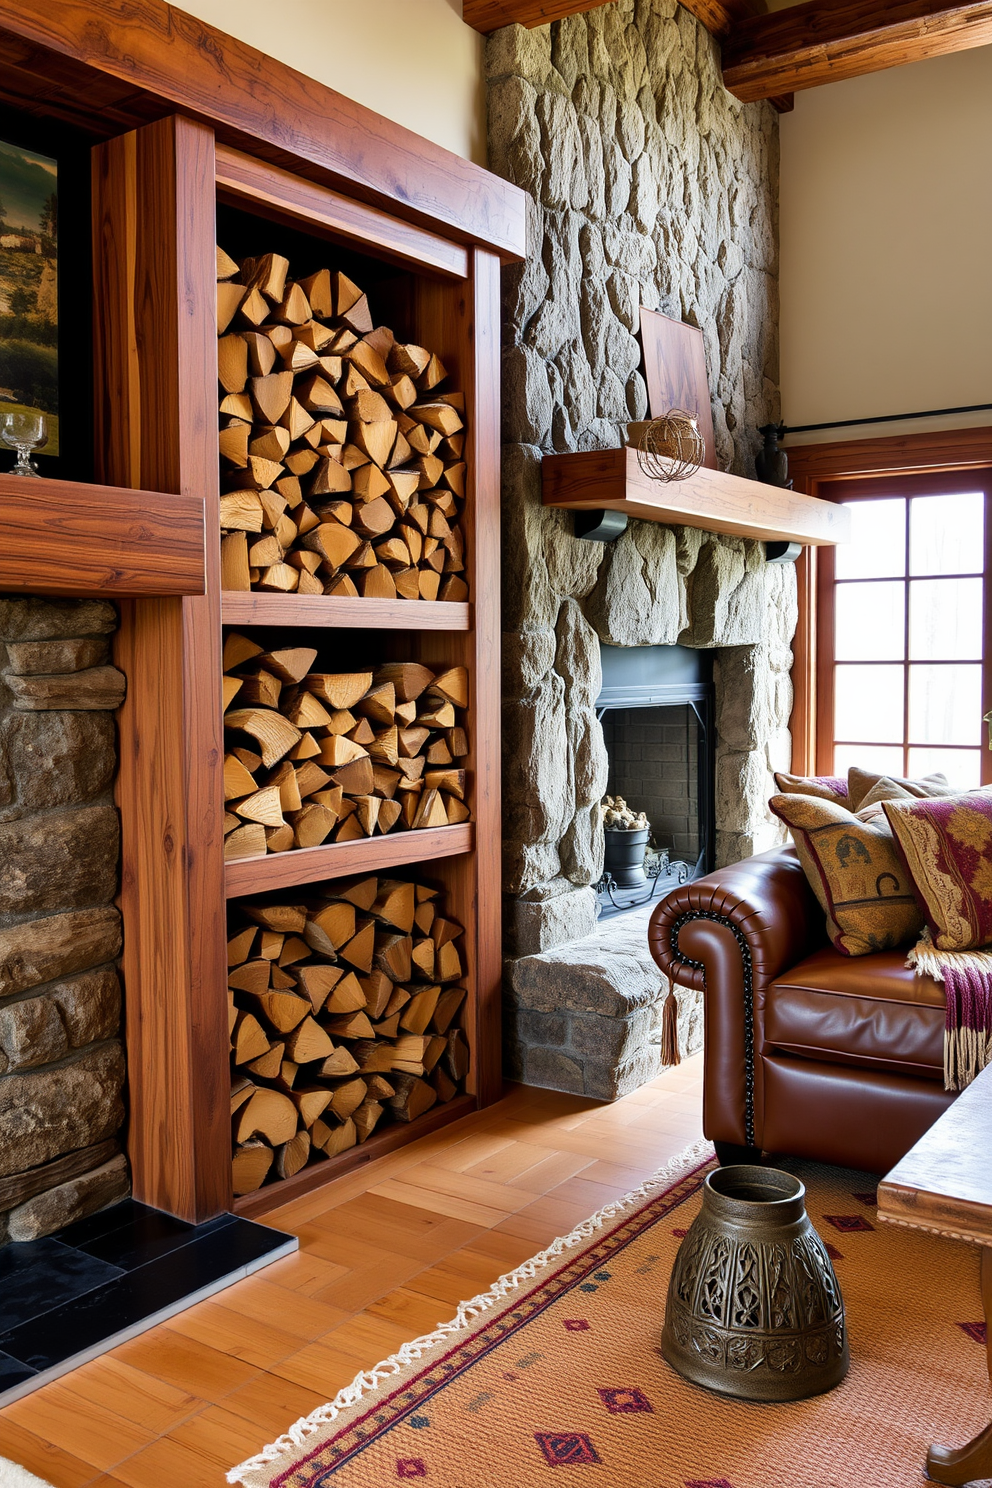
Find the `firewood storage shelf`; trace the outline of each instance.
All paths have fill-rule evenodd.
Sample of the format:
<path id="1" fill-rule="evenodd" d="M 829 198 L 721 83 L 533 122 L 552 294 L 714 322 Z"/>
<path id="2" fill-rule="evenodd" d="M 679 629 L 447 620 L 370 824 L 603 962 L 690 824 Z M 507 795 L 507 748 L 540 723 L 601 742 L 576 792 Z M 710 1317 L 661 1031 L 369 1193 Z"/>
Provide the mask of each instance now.
<path id="1" fill-rule="evenodd" d="M 21 519 L 22 485 L 0 475 L 0 520 L 17 529 L 17 576 L 7 564 L 0 587 L 40 593 L 102 593 L 121 602 L 115 661 L 129 679 L 119 716 L 122 877 L 129 1097 L 128 1150 L 136 1199 L 196 1224 L 230 1208 L 256 1215 L 496 1099 L 501 1095 L 499 849 L 499 270 L 524 249 L 524 198 L 517 190 L 259 54 L 269 93 L 262 99 L 244 48 L 189 17 L 179 26 L 159 0 L 134 25 L 156 41 L 156 68 L 147 70 L 141 49 L 94 51 L 90 38 L 108 23 L 101 0 L 83 0 L 61 19 L 58 37 L 38 32 L 33 4 L 16 0 L 5 10 L 4 29 L 24 42 L 34 112 L 70 118 L 92 141 L 94 484 L 38 480 L 30 494 L 38 504 Z M 412 330 L 443 359 L 466 398 L 466 602 L 396 601 L 221 592 L 215 232 L 218 203 L 292 229 L 409 274 Z M 366 1143 L 232 1204 L 225 910 L 230 897 L 416 864 L 443 890 L 452 913 L 464 926 L 465 1032 L 472 1053 L 466 1093 L 410 1123 L 374 1131 Z M 235 861 L 224 872 L 223 843 L 222 625 L 282 627 L 289 645 L 296 629 L 336 628 L 401 634 L 408 652 L 426 665 L 464 666 L 469 673 L 470 823 Z M 17 105 L 24 87 L 0 56 L 0 98 Z M 61 578 L 43 572 L 60 543 Z M 24 548 L 28 514 L 40 536 Z M 286 114 L 273 144 L 271 118 Z"/>

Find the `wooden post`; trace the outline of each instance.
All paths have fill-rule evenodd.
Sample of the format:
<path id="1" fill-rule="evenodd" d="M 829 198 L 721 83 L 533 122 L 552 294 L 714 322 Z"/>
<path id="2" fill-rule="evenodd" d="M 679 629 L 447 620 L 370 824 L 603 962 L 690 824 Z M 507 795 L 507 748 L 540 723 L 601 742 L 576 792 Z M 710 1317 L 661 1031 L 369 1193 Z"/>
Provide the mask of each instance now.
<path id="1" fill-rule="evenodd" d="M 469 1009 L 465 1024 L 474 1041 L 468 1087 L 483 1107 L 502 1095 L 501 1003 L 500 630 L 500 465 L 499 378 L 500 273 L 498 257 L 481 249 L 473 251 L 469 277 L 457 295 L 447 286 L 422 279 L 416 283 L 416 331 L 427 346 L 436 347 L 471 409 L 468 425 L 470 486 L 463 516 L 473 625 L 469 633 L 420 634 L 416 654 L 424 663 L 464 664 L 470 676 L 469 757 L 463 761 L 473 780 L 471 795 L 475 825 L 475 851 L 471 855 L 432 865 L 431 875 L 445 884 L 452 915 L 467 926 Z"/>
<path id="2" fill-rule="evenodd" d="M 206 594 L 194 598 L 126 601 L 115 657 L 128 679 L 128 695 L 119 717 L 121 754 L 118 795 L 122 824 L 122 887 L 131 1158 L 135 1198 L 196 1223 L 228 1208 L 231 1193 L 224 943 L 221 766 L 219 540 L 216 399 L 214 138 L 211 129 L 182 117 L 169 117 L 96 147 L 93 154 L 96 330 L 96 479 L 127 487 L 202 496 L 206 504 Z"/>

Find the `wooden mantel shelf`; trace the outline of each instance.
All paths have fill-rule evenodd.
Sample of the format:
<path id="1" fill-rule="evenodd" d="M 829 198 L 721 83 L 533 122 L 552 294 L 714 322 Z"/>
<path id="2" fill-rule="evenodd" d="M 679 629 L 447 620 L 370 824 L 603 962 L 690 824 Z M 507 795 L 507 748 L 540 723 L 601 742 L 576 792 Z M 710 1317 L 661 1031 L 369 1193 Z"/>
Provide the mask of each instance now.
<path id="1" fill-rule="evenodd" d="M 205 541 L 204 502 L 201 497 L 174 495 L 51 479 L 18 477 L 0 472 L 0 591 L 57 595 L 101 594 L 111 598 L 178 596 L 205 593 Z"/>
<path id="2" fill-rule="evenodd" d="M 635 518 L 667 524 L 690 526 L 717 533 L 768 541 L 787 541 L 810 545 L 835 544 L 849 540 L 850 517 L 844 508 L 829 502 L 703 467 L 684 481 L 665 483 L 650 478 L 642 471 L 635 448 L 625 448 L 546 456 L 543 461 L 543 502 L 547 506 L 577 510 L 614 510 Z"/>

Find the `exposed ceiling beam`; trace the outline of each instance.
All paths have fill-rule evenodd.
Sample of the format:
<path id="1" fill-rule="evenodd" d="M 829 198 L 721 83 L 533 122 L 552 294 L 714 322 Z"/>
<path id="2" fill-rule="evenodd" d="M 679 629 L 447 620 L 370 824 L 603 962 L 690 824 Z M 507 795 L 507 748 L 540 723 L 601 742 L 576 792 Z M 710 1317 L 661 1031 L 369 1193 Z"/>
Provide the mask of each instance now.
<path id="1" fill-rule="evenodd" d="M 756 101 L 992 42 L 992 0 L 975 3 L 923 3 L 919 0 L 810 0 L 769 15 L 747 19 L 735 26 L 723 44 L 723 74 L 726 88 L 742 101 Z"/>
<path id="2" fill-rule="evenodd" d="M 599 8 L 606 0 L 463 0 L 463 20 L 484 35 L 513 22 L 532 28 L 576 14 Z M 721 38 L 746 18 L 763 15 L 767 8 L 764 0 L 682 0 L 685 8 L 698 18 L 710 33 Z"/>

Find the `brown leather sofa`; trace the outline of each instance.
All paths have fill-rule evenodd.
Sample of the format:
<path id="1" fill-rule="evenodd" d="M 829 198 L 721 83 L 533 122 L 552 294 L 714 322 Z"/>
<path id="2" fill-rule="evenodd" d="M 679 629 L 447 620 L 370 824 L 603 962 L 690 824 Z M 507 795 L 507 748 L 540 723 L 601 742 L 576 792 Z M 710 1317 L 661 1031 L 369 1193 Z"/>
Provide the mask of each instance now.
<path id="1" fill-rule="evenodd" d="M 715 1144 L 721 1162 L 755 1161 L 761 1149 L 880 1173 L 889 1170 L 954 1099 L 943 1087 L 943 987 L 905 967 L 905 949 L 849 958 L 835 951 L 826 937 L 824 917 L 791 846 L 760 854 L 676 889 L 659 904 L 650 921 L 650 948 L 661 969 L 677 985 L 705 990 L 704 1132 Z"/>

